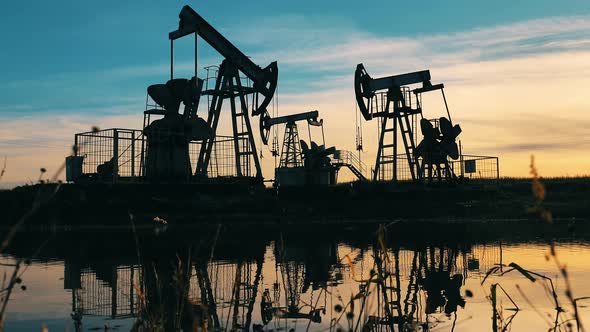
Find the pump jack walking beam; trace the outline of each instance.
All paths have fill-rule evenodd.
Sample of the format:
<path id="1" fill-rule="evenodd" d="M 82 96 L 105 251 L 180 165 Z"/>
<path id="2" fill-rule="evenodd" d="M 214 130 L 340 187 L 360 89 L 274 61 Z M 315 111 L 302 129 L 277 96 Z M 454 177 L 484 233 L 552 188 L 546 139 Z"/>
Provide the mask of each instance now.
<path id="1" fill-rule="evenodd" d="M 236 170 L 235 175 L 239 177 L 251 175 L 250 161 L 253 160 L 255 169 L 255 177 L 262 180 L 262 173 L 248 113 L 248 104 L 245 95 L 252 94 L 252 115 L 268 115 L 266 108 L 273 98 L 277 86 L 278 74 L 277 62 L 273 62 L 263 69 L 253 62 L 206 21 L 189 6 L 184 6 L 179 15 L 180 20 L 178 29 L 169 33 L 169 38 L 171 42 L 171 77 L 173 73 L 174 40 L 178 39 L 191 34 L 195 33 L 195 76 L 197 76 L 198 60 L 198 40 L 199 36 L 224 57 L 218 73 L 215 90 L 202 92 L 213 96 L 209 111 L 207 122 L 213 133 L 212 137 L 206 138 L 202 142 L 195 174 L 207 176 L 222 105 L 224 99 L 230 99 L 235 164 Z M 247 76 L 252 82 L 252 87 L 248 87 L 241 84 L 240 72 Z M 262 95 L 262 100 L 258 99 Z"/>
<path id="2" fill-rule="evenodd" d="M 190 7 L 188 5 L 183 7 L 179 15 L 180 21 L 178 30 L 169 33 L 169 38 L 173 47 L 173 41 L 193 33 L 202 38 L 226 59 L 234 65 L 252 81 L 254 90 L 264 96 L 264 98 L 257 108 L 252 110 L 252 115 L 259 115 L 265 112 L 273 96 L 277 86 L 278 76 L 278 70 L 277 61 L 273 62 L 263 69 L 253 62 Z M 196 40 L 195 42 L 195 54 L 196 52 Z M 171 54 L 173 54 L 172 48 Z"/>
<path id="3" fill-rule="evenodd" d="M 420 89 L 420 93 L 442 88 L 442 84 L 432 85 L 430 81 L 431 78 L 429 70 L 420 71 L 398 75 L 378 78 L 372 78 L 365 69 L 363 64 L 358 64 L 355 72 L 354 83 L 355 93 L 358 106 L 365 120 L 370 120 L 374 117 L 387 115 L 376 112 L 371 112 L 371 106 L 368 100 L 375 95 L 377 91 L 387 90 L 392 100 L 397 101 L 402 101 L 400 87 L 413 84 L 422 83 L 423 87 Z"/>

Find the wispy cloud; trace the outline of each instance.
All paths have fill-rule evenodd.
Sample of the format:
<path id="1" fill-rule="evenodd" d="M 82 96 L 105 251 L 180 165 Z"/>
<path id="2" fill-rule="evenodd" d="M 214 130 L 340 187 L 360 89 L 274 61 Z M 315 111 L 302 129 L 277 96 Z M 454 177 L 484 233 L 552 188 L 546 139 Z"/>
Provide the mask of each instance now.
<path id="1" fill-rule="evenodd" d="M 519 143 L 498 145 L 493 147 L 498 153 L 520 153 L 533 154 L 541 152 L 548 152 L 557 153 L 561 152 L 565 157 L 565 152 L 570 153 L 576 150 L 590 148 L 590 142 L 575 140 L 577 141 L 561 142 L 550 142 L 528 143 Z"/>
<path id="2" fill-rule="evenodd" d="M 426 66 L 430 67 L 443 66 L 494 59 L 511 58 L 517 55 L 564 51 L 573 49 L 582 50 L 590 50 L 590 45 L 587 37 L 590 33 L 590 17 L 580 16 L 578 17 L 559 17 L 533 20 L 500 26 L 484 27 L 467 31 L 429 36 L 403 37 L 382 37 L 368 34 L 350 27 L 337 31 L 331 28 L 306 28 L 305 24 L 296 25 L 291 29 L 285 29 L 280 21 L 274 22 L 282 28 L 267 27 L 267 33 L 260 39 L 271 41 L 279 39 L 290 40 L 289 45 L 279 50 L 262 53 L 261 57 L 278 59 L 280 64 L 295 65 L 307 68 L 312 67 L 323 70 L 349 70 L 354 65 L 360 62 L 369 62 L 379 70 L 388 69 L 402 69 L 406 67 Z M 315 42 L 309 42 L 309 36 L 313 36 Z"/>

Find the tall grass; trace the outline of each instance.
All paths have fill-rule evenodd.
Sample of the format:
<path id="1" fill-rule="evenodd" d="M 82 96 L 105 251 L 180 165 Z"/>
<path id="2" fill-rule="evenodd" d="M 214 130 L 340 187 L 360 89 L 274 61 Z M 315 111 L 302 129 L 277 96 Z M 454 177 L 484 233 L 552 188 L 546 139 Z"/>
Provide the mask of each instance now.
<path id="1" fill-rule="evenodd" d="M 545 257 L 547 261 L 553 262 L 564 282 L 565 288 L 563 295 L 571 307 L 568 311 L 562 304 L 563 300 L 556 290 L 553 279 L 543 274 L 528 270 L 513 262 L 507 265 L 498 265 L 489 270 L 481 283 L 485 283 L 489 276 L 494 275 L 501 277 L 513 271 L 517 272 L 533 283 L 540 279 L 545 280 L 543 286 L 547 288 L 550 297 L 554 304 L 554 317 L 552 321 L 547 321 L 549 331 L 561 331 L 563 327 L 570 331 L 575 327 L 576 331 L 585 331 L 584 324 L 580 317 L 578 302 L 589 299 L 590 297 L 575 297 L 569 276 L 566 264 L 562 263 L 559 257 L 554 239 L 547 239 L 549 252 Z M 534 156 L 531 156 L 530 166 L 531 184 L 531 189 L 533 200 L 533 204 L 527 211 L 538 218 L 540 222 L 549 224 L 553 223 L 553 217 L 551 212 L 544 204 L 547 193 L 536 166 Z M 501 287 L 499 283 L 495 283 L 490 286 L 490 300 L 493 309 L 492 328 L 493 332 L 505 331 L 509 328 L 515 313 L 507 323 L 503 319 L 502 310 L 498 310 L 498 306 L 496 290 L 498 286 Z M 533 301 L 528 298 L 521 288 L 517 287 L 520 295 L 532 309 L 536 311 L 542 319 L 547 319 L 544 315 L 538 311 Z M 518 307 L 510 295 L 504 290 L 505 294 L 515 306 L 518 313 Z"/>
<path id="2" fill-rule="evenodd" d="M 47 170 L 44 166 L 40 168 L 40 173 L 37 182 L 38 184 L 53 183 L 57 183 L 53 190 L 46 192 L 43 186 L 38 187 L 35 197 L 31 206 L 9 229 L 6 235 L 0 245 L 0 255 L 2 255 L 8 247 L 24 224 L 44 206 L 51 202 L 60 190 L 62 183 L 59 179 L 65 168 L 65 160 L 57 169 L 51 177 L 47 180 L 42 180 Z M 26 286 L 22 284 L 22 276 L 27 267 L 23 268 L 23 262 L 26 267 L 30 264 L 30 259 L 25 259 L 19 258 L 14 265 L 11 277 L 8 280 L 5 273 L 4 275 L 0 290 L 0 332 L 4 331 L 5 315 L 8 303 L 15 287 L 20 286 L 21 290 L 26 290 Z M 3 166 L 0 172 L 0 181 L 6 172 L 7 159 L 5 156 Z M 72 156 L 77 152 L 78 147 L 74 145 L 72 148 Z M 44 245 L 43 243 L 37 250 L 37 253 Z"/>

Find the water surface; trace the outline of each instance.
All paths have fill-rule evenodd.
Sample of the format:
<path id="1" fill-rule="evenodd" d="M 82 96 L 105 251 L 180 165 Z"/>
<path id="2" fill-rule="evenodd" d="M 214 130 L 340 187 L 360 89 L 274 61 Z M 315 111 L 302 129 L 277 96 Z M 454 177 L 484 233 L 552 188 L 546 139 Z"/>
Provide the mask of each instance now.
<path id="1" fill-rule="evenodd" d="M 20 233 L 2 260 L 2 271 L 10 275 L 17 260 L 33 258 L 21 276 L 26 290 L 15 288 L 7 309 L 6 331 L 39 330 L 44 324 L 52 331 L 130 330 L 138 317 L 154 319 L 170 329 L 173 323 L 186 328 L 206 324 L 209 330 L 326 331 L 351 330 L 480 331 L 506 328 L 513 331 L 546 331 L 558 324 L 558 329 L 567 330 L 564 322 L 574 317 L 573 309 L 565 294 L 566 286 L 554 258 L 566 266 L 573 297 L 590 296 L 588 282 L 590 243 L 584 234 L 567 229 L 559 237 L 535 234 L 504 231 L 490 235 L 483 231 L 474 232 L 459 226 L 429 232 L 430 226 L 400 227 L 390 223 L 381 229 L 376 225 L 345 227 L 306 225 L 284 227 L 212 225 L 208 227 L 174 228 L 153 227 L 139 231 L 102 229 L 79 231 Z M 578 302 L 580 320 L 590 323 L 589 300 Z M 517 270 L 511 271 L 510 262 L 544 277 L 528 273 L 534 282 Z M 496 289 L 496 320 L 494 328 L 492 289 Z M 550 240 L 557 241 L 556 256 L 550 256 Z M 565 310 L 556 320 L 556 304 Z M 558 303 L 553 296 L 549 279 L 553 283 Z"/>

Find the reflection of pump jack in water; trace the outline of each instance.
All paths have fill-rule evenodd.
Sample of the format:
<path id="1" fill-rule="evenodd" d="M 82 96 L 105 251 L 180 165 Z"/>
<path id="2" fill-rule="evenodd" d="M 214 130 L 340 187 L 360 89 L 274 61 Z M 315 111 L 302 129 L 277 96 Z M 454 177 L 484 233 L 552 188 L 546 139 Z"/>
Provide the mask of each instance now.
<path id="1" fill-rule="evenodd" d="M 267 324 L 275 317 L 279 319 L 301 319 L 320 324 L 322 320 L 322 315 L 326 313 L 326 302 L 324 296 L 324 303 L 320 306 L 318 300 L 313 299 L 317 290 L 326 286 L 330 268 L 335 261 L 333 256 L 334 248 L 315 248 L 314 252 L 316 256 L 310 260 L 307 248 L 303 249 L 302 256 L 298 253 L 299 248 L 285 248 L 281 239 L 280 244 L 275 247 L 275 254 L 277 267 L 275 287 L 274 288 L 274 299 L 272 298 L 269 290 L 265 289 L 261 302 L 261 308 L 263 323 Z M 310 304 L 302 304 L 301 295 L 309 293 L 312 299 Z M 280 291 L 281 284 L 283 288 L 285 303 L 284 307 L 279 304 L 281 300 Z M 328 252 L 328 255 L 322 254 Z"/>
<path id="2" fill-rule="evenodd" d="M 395 250 L 391 256 L 379 250 L 375 246 L 374 251 L 374 259 L 378 276 L 377 290 L 378 298 L 378 306 L 384 313 L 384 317 L 370 317 L 369 325 L 384 325 L 389 327 L 393 331 L 395 330 L 394 326 L 397 325 L 400 332 L 406 318 L 403 315 L 400 301 L 401 295 L 401 286 L 399 268 L 399 250 Z"/>
<path id="3" fill-rule="evenodd" d="M 400 331 L 409 326 L 420 325 L 426 332 L 429 328 L 428 315 L 435 314 L 440 308 L 447 316 L 456 311 L 459 306 L 464 307 L 465 302 L 460 293 L 460 289 L 463 284 L 463 274 L 457 274 L 451 275 L 456 263 L 457 251 L 449 249 L 440 248 L 438 262 L 434 248 L 430 248 L 428 252 L 424 250 L 415 250 L 413 254 L 405 297 L 402 302 L 402 286 L 400 278 L 400 249 L 394 249 L 391 254 L 385 254 L 378 250 L 374 252 L 376 271 L 380 277 L 376 287 L 379 298 L 378 305 L 383 316 L 371 316 L 367 324 L 377 329 L 381 326 L 387 326 L 389 330 L 394 330 L 396 325 Z M 418 309 L 419 305 L 419 292 L 422 290 L 426 292 L 426 303 L 425 310 L 426 318 L 422 317 Z"/>
<path id="4" fill-rule="evenodd" d="M 222 263 L 207 264 L 207 261 L 201 261 L 195 265 L 196 275 L 198 282 L 201 303 L 207 307 L 209 318 L 215 331 L 225 329 L 233 331 L 249 331 L 252 324 L 252 316 L 262 274 L 263 258 L 261 254 L 254 262 L 239 261 L 234 264 Z M 223 287 L 229 280 L 231 288 L 227 289 Z M 254 271 L 254 275 L 252 280 L 252 271 Z M 210 279 L 215 276 L 213 280 Z"/>
<path id="5" fill-rule="evenodd" d="M 302 312 L 306 306 L 300 304 L 300 295 L 306 292 L 306 285 L 305 275 L 306 273 L 306 268 L 303 264 L 296 262 L 285 262 L 281 264 L 281 273 L 283 277 L 285 285 L 286 307 L 275 308 L 278 317 L 285 319 L 305 319 L 315 323 L 321 323 L 321 317 L 320 313 L 325 312 L 325 308 L 312 308 L 311 306 L 308 313 Z"/>
<path id="6" fill-rule="evenodd" d="M 217 330 L 221 326 L 219 317 L 217 311 L 217 305 L 215 297 L 213 291 L 211 281 L 209 274 L 207 265 L 207 261 L 199 260 L 195 264 L 196 275 L 200 292 L 200 299 L 201 303 L 205 305 L 207 309 L 208 314 L 213 324 L 211 325 Z"/>
<path id="7" fill-rule="evenodd" d="M 435 248 L 430 247 L 428 256 L 424 250 L 421 255 L 420 259 L 425 270 L 423 279 L 419 282 L 427 293 L 426 306 L 426 314 L 432 314 L 436 312 L 438 308 L 444 308 L 444 313 L 447 315 L 457 311 L 458 306 L 465 307 L 465 301 L 460 294 L 460 289 L 463 284 L 464 276 L 461 274 L 452 274 L 452 270 L 456 265 L 457 251 L 450 249 L 445 250 L 439 247 L 439 260 L 437 265 L 435 254 Z"/>
<path id="8" fill-rule="evenodd" d="M 193 331 L 195 327 L 209 326 L 214 330 L 249 331 L 252 324 L 252 316 L 262 274 L 263 254 L 253 262 L 241 260 L 235 263 L 218 262 L 210 263 L 205 259 L 198 259 L 193 262 L 189 259 L 182 259 L 169 255 L 165 258 L 143 264 L 145 285 L 146 301 L 144 316 L 164 326 L 166 331 L 180 327 L 186 331 Z M 195 273 L 193 280 L 191 273 L 194 269 Z"/>
<path id="9" fill-rule="evenodd" d="M 144 294 L 138 321 L 142 323 L 144 327 L 149 328 L 163 327 L 166 331 L 179 329 L 190 330 L 195 326 L 200 326 L 206 317 L 200 305 L 191 302 L 188 296 L 190 289 L 190 274 L 192 265 L 191 250 L 189 249 L 179 255 L 175 253 L 165 254 L 142 262 L 143 270 L 142 274 L 143 278 L 141 293 Z"/>

